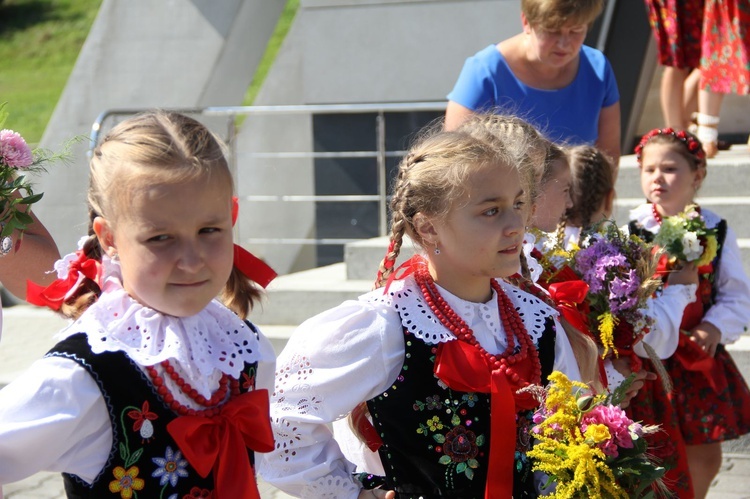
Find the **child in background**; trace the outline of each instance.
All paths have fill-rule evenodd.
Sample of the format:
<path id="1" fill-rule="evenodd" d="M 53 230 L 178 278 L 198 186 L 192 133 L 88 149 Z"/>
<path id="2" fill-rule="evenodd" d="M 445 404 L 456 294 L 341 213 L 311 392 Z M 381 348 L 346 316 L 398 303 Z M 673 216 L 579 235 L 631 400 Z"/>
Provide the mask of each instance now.
<path id="1" fill-rule="evenodd" d="M 30 301 L 57 309 L 77 320 L 63 332 L 64 339 L 0 393 L 0 483 L 16 481 L 43 470 L 62 472 L 68 497 L 139 496 L 241 498 L 259 498 L 253 470 L 254 451 L 266 451 L 274 447 L 268 417 L 268 396 L 265 389 L 255 389 L 256 382 L 269 385 L 274 356 L 269 342 L 244 317 L 260 292 L 247 275 L 264 286 L 274 273 L 232 242 L 233 215 L 236 211 L 231 174 L 219 142 L 204 125 L 179 113 L 153 112 L 133 117 L 117 125 L 95 149 L 90 165 L 89 235 L 81 241 L 81 249 L 56 264 L 59 279 L 46 288 L 30 286 Z M 220 292 L 231 309 L 214 299 Z"/>
<path id="2" fill-rule="evenodd" d="M 663 68 L 660 87 L 660 102 L 665 126 L 677 129 L 687 129 L 690 124 L 693 113 L 698 110 L 698 84 L 700 79 L 701 47 L 705 0 L 644 0 L 648 11 L 649 21 L 656 43 L 658 62 Z"/>
<path id="3" fill-rule="evenodd" d="M 675 411 L 678 431 L 684 439 L 695 498 L 704 497 L 722 462 L 721 443 L 750 432 L 750 390 L 724 346 L 737 340 L 750 323 L 750 282 L 744 272 L 736 237 L 727 222 L 711 211 L 701 208 L 700 212 L 708 228 L 717 228 L 719 249 L 713 262 L 698 269 L 699 283 L 696 300 L 685 309 L 680 327 L 679 344 L 674 355 L 664 362 L 675 386 L 671 394 L 654 394 L 648 404 L 633 404 L 634 414 L 647 423 L 661 423 L 667 426 L 672 422 L 661 419 L 665 414 L 662 408 Z M 659 230 L 663 218 L 681 213 L 691 204 L 706 175 L 706 157 L 699 141 L 690 133 L 668 129 L 656 129 L 644 135 L 636 150 L 641 173 L 641 187 L 649 202 L 630 211 L 630 231 L 650 241 Z M 693 497 L 688 485 L 678 489 L 679 497 Z"/>
<path id="4" fill-rule="evenodd" d="M 303 497 L 396 497 L 440 496 L 461 497 L 526 497 L 536 493 L 524 452 L 530 443 L 530 410 L 538 404 L 517 389 L 542 382 L 554 368 L 580 380 L 574 356 L 552 308 L 520 289 L 499 280 L 516 272 L 529 206 L 529 187 L 517 170 L 530 168 L 530 143 L 523 131 L 510 126 L 507 135 L 461 131 L 432 133 L 413 146 L 400 165 L 392 200 L 392 239 L 377 279 L 378 289 L 310 319 L 298 327 L 280 356 L 271 412 L 277 443 L 275 451 L 263 457 L 260 470 L 265 479 L 288 493 Z M 379 451 L 386 475 L 383 489 L 365 490 L 352 476 L 353 465 L 346 460 L 327 425 L 346 416 L 365 401 L 376 430 L 368 439 Z M 395 269 L 404 233 L 424 251 Z"/>

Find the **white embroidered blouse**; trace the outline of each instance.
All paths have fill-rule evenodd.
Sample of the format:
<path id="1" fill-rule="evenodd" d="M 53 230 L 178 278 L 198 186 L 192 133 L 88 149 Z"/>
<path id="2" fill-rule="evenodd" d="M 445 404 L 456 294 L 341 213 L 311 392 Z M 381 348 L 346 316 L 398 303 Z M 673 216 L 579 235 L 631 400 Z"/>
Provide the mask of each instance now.
<path id="1" fill-rule="evenodd" d="M 393 282 L 387 293 L 380 289 L 346 302 L 303 323 L 294 333 L 277 361 L 276 387 L 272 399 L 271 414 L 277 449 L 263 456 L 258 470 L 265 480 L 292 495 L 311 498 L 356 498 L 360 489 L 350 475 L 355 466 L 345 458 L 328 425 L 345 417 L 357 405 L 378 395 L 390 387 L 402 368 L 405 352 L 402 327 L 429 343 L 455 341 L 455 337 L 432 314 L 413 278 Z M 466 321 L 480 344 L 492 354 L 504 351 L 505 341 L 495 295 L 486 303 L 473 303 L 460 299 L 441 288 L 440 292 L 449 305 Z M 557 317 L 557 312 L 535 297 L 509 284 L 501 282 L 504 291 L 517 308 L 532 339 L 536 342 L 544 331 L 545 317 Z M 562 328 L 557 324 L 554 368 L 563 372 L 573 379 L 580 380 L 580 375 L 572 349 Z"/>
<path id="2" fill-rule="evenodd" d="M 105 262 L 105 269 L 115 274 L 107 278 L 102 295 L 82 316 L 59 334 L 60 339 L 82 332 L 87 335 L 89 344 L 94 352 L 123 351 L 142 369 L 168 359 L 183 378 L 204 395 L 217 390 L 222 372 L 237 377 L 245 362 L 258 362 L 257 388 L 272 388 L 272 376 L 275 366 L 275 355 L 269 341 L 261 334 L 259 340 L 246 324 L 216 300 L 196 315 L 182 318 L 164 315 L 133 300 L 120 285 L 118 269 Z M 0 484 L 17 481 L 40 471 L 70 472 L 91 483 L 104 465 L 112 444 L 112 431 L 107 408 L 97 384 L 85 369 L 72 360 L 60 357 L 46 357 L 37 361 L 24 373 L 0 391 Z M 178 401 L 193 408 L 201 408 L 175 389 L 171 389 Z M 236 361 L 231 365 L 221 358 L 231 358 L 233 353 Z M 165 384 L 172 381 L 165 376 Z"/>

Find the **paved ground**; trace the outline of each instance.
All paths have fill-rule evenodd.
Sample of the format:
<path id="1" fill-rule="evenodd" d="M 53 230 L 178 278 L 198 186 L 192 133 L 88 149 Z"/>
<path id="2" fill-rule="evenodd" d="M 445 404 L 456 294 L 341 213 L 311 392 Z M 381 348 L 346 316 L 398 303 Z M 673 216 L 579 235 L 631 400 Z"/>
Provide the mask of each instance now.
<path id="1" fill-rule="evenodd" d="M 15 306 L 3 310 L 3 335 L 0 344 L 0 387 L 5 385 L 34 360 L 42 356 L 54 342 L 53 335 L 67 323 L 49 311 L 27 306 Z M 723 466 L 708 495 L 708 499 L 750 499 L 750 439 L 742 439 L 726 446 Z M 52 473 L 40 473 L 25 480 L 4 486 L 5 499 L 59 499 L 65 498 L 60 475 Z M 259 484 L 262 499 L 286 499 L 291 497 L 262 482 Z M 741 350 L 732 353 L 737 357 L 748 354 L 742 345 Z"/>

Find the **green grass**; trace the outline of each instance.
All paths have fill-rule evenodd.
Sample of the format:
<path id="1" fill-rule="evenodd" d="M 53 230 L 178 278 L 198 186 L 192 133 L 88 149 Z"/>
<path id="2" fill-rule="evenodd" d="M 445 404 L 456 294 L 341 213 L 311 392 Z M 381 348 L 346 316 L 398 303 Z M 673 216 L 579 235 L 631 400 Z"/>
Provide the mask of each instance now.
<path id="1" fill-rule="evenodd" d="M 268 43 L 265 51 L 243 101 L 243 105 L 252 105 L 274 61 L 280 47 L 290 28 L 296 13 L 299 6 L 299 0 L 288 0 L 273 33 Z"/>
<path id="2" fill-rule="evenodd" d="M 40 140 L 74 65 L 79 52 L 93 23 L 102 0 L 0 0 L 0 59 L 2 66 L 0 73 L 0 103 L 7 102 L 8 119 L 4 126 L 20 133 L 33 146 Z M 293 20 L 299 5 L 299 0 L 288 0 L 284 10 L 244 99 L 243 106 L 252 104 L 274 60 L 281 44 Z"/>
<path id="3" fill-rule="evenodd" d="M 3 68 L 0 72 L 0 102 L 7 102 L 8 119 L 4 126 L 21 133 L 30 144 L 35 144 L 40 140 L 48 121 L 63 90 L 81 48 L 98 11 L 102 0 L 3 0 L 0 4 L 0 60 Z"/>

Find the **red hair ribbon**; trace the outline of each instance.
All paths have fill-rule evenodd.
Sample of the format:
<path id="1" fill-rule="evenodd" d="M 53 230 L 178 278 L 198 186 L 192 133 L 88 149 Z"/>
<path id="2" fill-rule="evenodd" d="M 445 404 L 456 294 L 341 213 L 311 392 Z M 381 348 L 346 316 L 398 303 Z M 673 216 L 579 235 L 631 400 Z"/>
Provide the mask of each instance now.
<path id="1" fill-rule="evenodd" d="M 264 288 L 278 275 L 271 267 L 254 255 L 237 244 L 234 244 L 234 266 L 244 274 L 248 278 Z M 232 199 L 232 225 L 235 225 L 238 215 L 238 199 L 235 195 Z"/>
<path id="2" fill-rule="evenodd" d="M 403 263 L 394 271 L 390 274 L 386 283 L 383 293 L 385 294 L 394 280 L 400 280 L 404 279 L 411 274 L 421 265 L 426 265 L 426 261 L 422 256 L 414 255 Z"/>
<path id="3" fill-rule="evenodd" d="M 205 478 L 212 471 L 215 489 L 214 499 L 260 499 L 254 471 L 248 456 L 248 449 L 259 452 L 270 452 L 275 446 L 269 418 L 269 403 L 267 390 L 261 389 L 244 393 L 228 401 L 222 408 L 220 414 L 211 418 L 200 416 L 181 416 L 168 423 L 167 430 L 174 439 L 185 457 L 201 476 Z"/>
<path id="4" fill-rule="evenodd" d="M 101 262 L 95 259 L 87 257 L 83 250 L 79 250 L 74 254 L 78 257 L 69 263 L 68 274 L 66 278 L 62 279 L 57 279 L 47 287 L 42 286 L 27 280 L 27 293 L 26 300 L 30 303 L 39 306 L 46 306 L 54 310 L 59 310 L 67 295 L 78 286 L 81 277 L 85 277 L 95 282 L 101 287 L 101 282 L 103 270 Z"/>

